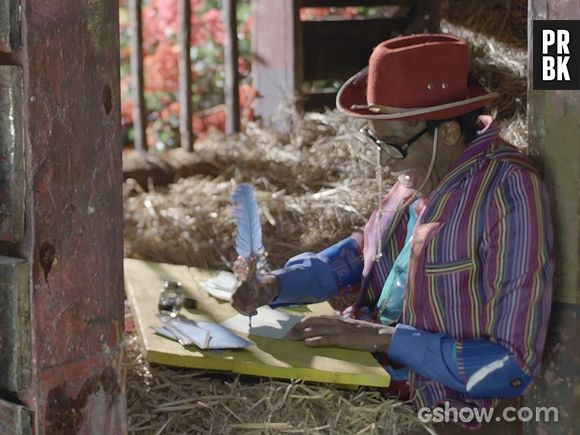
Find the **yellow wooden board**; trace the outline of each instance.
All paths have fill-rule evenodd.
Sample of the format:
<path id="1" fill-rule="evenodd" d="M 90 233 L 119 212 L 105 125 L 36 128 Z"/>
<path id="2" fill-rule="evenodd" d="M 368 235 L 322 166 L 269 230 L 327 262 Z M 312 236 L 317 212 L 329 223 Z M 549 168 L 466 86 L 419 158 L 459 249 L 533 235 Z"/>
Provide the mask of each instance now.
<path id="1" fill-rule="evenodd" d="M 196 310 L 182 310 L 186 316 L 198 321 L 221 322 L 237 314 L 230 304 L 210 297 L 199 284 L 214 276 L 217 272 L 182 266 L 125 259 L 125 279 L 127 295 L 132 308 L 138 332 L 144 343 L 147 361 L 175 366 L 227 371 L 244 374 L 349 385 L 388 386 L 390 381 L 389 375 L 375 360 L 370 353 L 336 348 L 310 348 L 299 342 L 280 340 L 250 335 L 249 338 L 256 343 L 245 350 L 219 351 L 204 351 L 186 348 L 175 342 L 159 336 L 150 330 L 152 326 L 162 326 L 156 316 L 159 293 L 165 279 L 180 281 L 186 294 L 198 301 Z M 323 315 L 334 314 L 328 302 L 289 309 L 293 314 Z"/>

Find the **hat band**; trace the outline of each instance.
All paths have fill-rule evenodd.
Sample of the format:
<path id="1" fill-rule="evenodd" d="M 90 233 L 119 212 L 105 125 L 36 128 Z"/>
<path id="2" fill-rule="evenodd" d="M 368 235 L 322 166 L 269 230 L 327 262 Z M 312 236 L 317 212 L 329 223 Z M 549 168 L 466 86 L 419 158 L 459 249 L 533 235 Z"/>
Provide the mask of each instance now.
<path id="1" fill-rule="evenodd" d="M 377 114 L 404 114 L 408 113 L 419 114 L 448 109 L 478 102 L 492 98 L 496 98 L 498 94 L 494 92 L 471 98 L 435 106 L 410 108 L 402 108 L 371 103 L 366 105 L 354 104 L 350 106 L 350 110 L 368 110 Z"/>

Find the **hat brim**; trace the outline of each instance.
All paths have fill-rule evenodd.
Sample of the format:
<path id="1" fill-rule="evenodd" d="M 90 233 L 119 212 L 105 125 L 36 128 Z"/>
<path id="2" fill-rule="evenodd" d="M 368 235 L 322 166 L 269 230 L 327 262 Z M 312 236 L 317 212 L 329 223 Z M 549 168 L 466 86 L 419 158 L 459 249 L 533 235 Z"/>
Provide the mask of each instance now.
<path id="1" fill-rule="evenodd" d="M 436 120 L 452 118 L 465 114 L 489 104 L 498 97 L 498 93 L 490 93 L 479 84 L 469 85 L 465 99 L 436 106 L 404 109 L 400 108 L 390 108 L 392 110 L 377 112 L 364 107 L 369 105 L 366 98 L 368 69 L 365 68 L 345 82 L 338 92 L 336 99 L 336 104 L 338 109 L 349 116 L 368 119 L 387 120 L 419 121 Z"/>

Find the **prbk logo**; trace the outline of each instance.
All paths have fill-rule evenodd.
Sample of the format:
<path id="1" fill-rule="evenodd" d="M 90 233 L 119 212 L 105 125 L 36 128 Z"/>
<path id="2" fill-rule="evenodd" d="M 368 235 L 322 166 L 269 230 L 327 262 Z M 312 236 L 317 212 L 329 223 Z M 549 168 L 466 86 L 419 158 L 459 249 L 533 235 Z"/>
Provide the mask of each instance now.
<path id="1" fill-rule="evenodd" d="M 580 20 L 533 20 L 533 89 L 538 90 L 580 90 Z"/>

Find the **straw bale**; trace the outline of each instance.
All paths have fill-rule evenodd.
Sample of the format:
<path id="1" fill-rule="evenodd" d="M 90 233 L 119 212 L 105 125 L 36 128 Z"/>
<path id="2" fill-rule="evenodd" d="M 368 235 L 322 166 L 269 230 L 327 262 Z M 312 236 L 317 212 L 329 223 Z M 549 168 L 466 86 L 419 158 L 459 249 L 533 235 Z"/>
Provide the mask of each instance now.
<path id="1" fill-rule="evenodd" d="M 180 178 L 201 174 L 215 177 L 221 174 L 224 168 L 210 155 L 197 153 L 191 153 L 179 148 L 175 148 L 166 150 L 160 153 L 143 153 L 132 150 L 125 150 L 123 157 L 123 166 L 124 180 L 132 179 L 145 189 L 152 183 L 156 186 L 164 186 L 174 182 Z"/>
<path id="2" fill-rule="evenodd" d="M 255 186 L 262 213 L 264 240 L 273 267 L 280 266 L 291 255 L 306 251 L 317 251 L 361 228 L 376 202 L 376 185 L 374 179 L 374 152 L 351 136 L 361 124 L 334 112 L 297 117 L 292 136 L 252 124 L 245 133 L 235 136 L 214 136 L 195 151 L 201 153 L 209 152 L 225 169 L 218 178 L 195 176 L 181 179 L 164 190 L 145 192 L 129 180 L 125 184 L 125 254 L 131 257 L 217 269 L 230 267 L 234 257 L 234 226 L 230 197 L 237 183 L 247 181 Z"/>
<path id="3" fill-rule="evenodd" d="M 527 43 L 527 34 L 528 4 L 527 0 L 442 0 L 441 5 L 441 18 L 455 25 L 463 27 L 491 37 L 500 42 L 525 50 Z"/>
<path id="4" fill-rule="evenodd" d="M 527 149 L 528 141 L 528 134 L 526 117 L 527 105 L 527 53 L 524 40 L 524 48 L 519 44 L 509 44 L 482 32 L 477 28 L 467 28 L 442 20 L 440 29 L 444 32 L 453 34 L 466 40 L 470 48 L 471 64 L 471 72 L 478 81 L 492 91 L 498 92 L 501 96 L 487 109 L 502 126 L 500 134 L 506 141 L 523 150 Z"/>
<path id="5" fill-rule="evenodd" d="M 441 4 L 441 31 L 459 36 L 469 43 L 472 61 L 471 70 L 475 78 L 489 89 L 500 93 L 500 97 L 491 108 L 491 112 L 502 125 L 501 135 L 506 141 L 523 150 L 527 149 L 528 137 L 526 116 L 527 104 L 527 47 L 528 5 L 526 0 L 492 0 L 488 1 L 470 0 L 443 0 Z"/>

